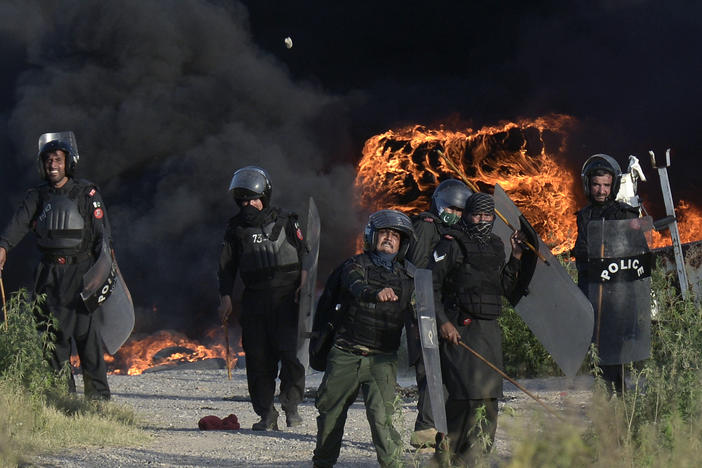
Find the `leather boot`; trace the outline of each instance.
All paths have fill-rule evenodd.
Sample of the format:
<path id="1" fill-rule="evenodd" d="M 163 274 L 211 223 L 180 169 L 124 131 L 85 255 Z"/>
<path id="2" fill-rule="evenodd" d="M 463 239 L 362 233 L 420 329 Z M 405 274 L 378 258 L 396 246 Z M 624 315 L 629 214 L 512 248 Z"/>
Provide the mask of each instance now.
<path id="1" fill-rule="evenodd" d="M 253 424 L 252 430 L 257 431 L 264 431 L 279 430 L 278 426 L 277 421 L 279 414 L 274 408 L 270 408 L 272 409 L 258 422 Z"/>
<path id="2" fill-rule="evenodd" d="M 287 427 L 293 427 L 300 426 L 303 421 L 301 417 L 298 412 L 297 407 L 285 411 L 286 415 L 286 421 Z"/>

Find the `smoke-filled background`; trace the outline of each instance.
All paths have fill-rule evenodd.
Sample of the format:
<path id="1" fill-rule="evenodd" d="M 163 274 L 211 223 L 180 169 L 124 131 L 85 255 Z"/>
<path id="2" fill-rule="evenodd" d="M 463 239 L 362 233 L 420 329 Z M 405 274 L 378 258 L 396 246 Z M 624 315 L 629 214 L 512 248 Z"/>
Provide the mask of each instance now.
<path id="1" fill-rule="evenodd" d="M 701 205 L 697 157 L 702 145 L 696 117 L 702 104 L 700 39 L 702 6 L 696 2 L 661 2 L 634 0 L 579 2 L 362 2 L 194 1 L 1 1 L 0 6 L 0 140 L 3 154 L 0 160 L 0 224 L 5 225 L 28 187 L 39 183 L 34 166 L 37 137 L 47 131 L 75 130 L 81 156 L 78 175 L 100 184 L 111 220 L 118 259 L 143 320 L 150 327 L 190 330 L 215 319 L 217 258 L 224 225 L 236 209 L 226 190 L 234 169 L 251 163 L 265 167 L 272 175 L 274 204 L 303 213 L 308 196 L 315 196 L 322 218 L 321 276 L 351 251 L 365 216 L 353 205 L 354 164 L 367 137 L 400 125 L 449 123 L 474 127 L 555 112 L 574 116 L 581 124 L 568 145 L 573 168 L 591 154 L 606 151 L 624 164 L 629 153 L 641 156 L 655 202 L 657 179 L 646 157 L 648 149 L 674 148 L 670 173 L 675 196 Z M 4 276 L 8 290 L 31 284 L 31 272 L 38 258 L 30 239 L 10 253 Z M 292 37 L 293 47 L 287 50 L 282 39 Z"/>

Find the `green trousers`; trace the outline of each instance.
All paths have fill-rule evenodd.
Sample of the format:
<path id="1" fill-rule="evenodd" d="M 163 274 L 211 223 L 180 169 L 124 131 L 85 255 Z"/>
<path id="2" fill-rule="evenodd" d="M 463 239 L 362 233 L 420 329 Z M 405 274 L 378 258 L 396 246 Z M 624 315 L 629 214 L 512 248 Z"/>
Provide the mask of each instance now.
<path id="1" fill-rule="evenodd" d="M 336 463 L 339 455 L 348 409 L 355 400 L 360 389 L 363 393 L 367 417 L 380 466 L 400 466 L 400 436 L 393 426 L 392 421 L 397 369 L 397 353 L 374 354 L 361 356 L 333 347 L 330 352 L 324 377 L 317 393 L 316 406 L 319 412 L 317 419 L 317 439 L 313 459 L 315 466 L 330 467 Z"/>

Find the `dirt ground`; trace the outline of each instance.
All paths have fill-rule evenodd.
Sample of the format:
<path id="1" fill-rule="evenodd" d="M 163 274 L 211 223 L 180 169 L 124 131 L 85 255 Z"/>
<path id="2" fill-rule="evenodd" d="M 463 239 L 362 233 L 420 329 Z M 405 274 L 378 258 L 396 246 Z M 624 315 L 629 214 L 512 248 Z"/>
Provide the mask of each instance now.
<path id="1" fill-rule="evenodd" d="M 245 370 L 235 369 L 232 380 L 228 380 L 225 369 L 193 370 L 176 369 L 147 373 L 137 376 L 110 375 L 109 380 L 115 403 L 132 407 L 144 424 L 144 429 L 152 436 L 146 444 L 135 447 L 89 447 L 36 456 L 30 460 L 38 467 L 115 467 L 138 466 L 197 467 L 203 466 L 310 467 L 316 432 L 316 412 L 313 395 L 321 380 L 321 372 L 308 375 L 306 398 L 299 410 L 304 420 L 303 426 L 287 429 L 282 413 L 279 420 L 280 432 L 254 432 L 249 428 L 258 420 L 248 399 Z M 573 414 L 584 413 L 590 401 L 592 382 L 590 377 L 563 378 L 522 380 L 519 382 L 557 412 Z M 508 461 L 515 438 L 528 437 L 528 431 L 518 437 L 510 428 L 517 424 L 527 428 L 536 415 L 542 415 L 546 412 L 510 383 L 505 382 L 505 396 L 500 405 L 500 416 L 495 452 L 497 461 Z M 345 428 L 344 441 L 337 467 L 378 466 L 362 401 L 358 400 L 350 409 Z M 408 466 L 422 466 L 431 455 L 412 452 L 408 443 L 416 415 L 416 392 L 412 390 L 413 376 L 408 374 L 398 378 L 403 391 L 402 412 L 398 429 L 407 443 L 406 460 Z M 224 417 L 232 413 L 238 416 L 242 429 L 237 431 L 200 431 L 197 424 L 201 417 L 209 415 Z M 79 392 L 83 383 L 78 375 Z"/>

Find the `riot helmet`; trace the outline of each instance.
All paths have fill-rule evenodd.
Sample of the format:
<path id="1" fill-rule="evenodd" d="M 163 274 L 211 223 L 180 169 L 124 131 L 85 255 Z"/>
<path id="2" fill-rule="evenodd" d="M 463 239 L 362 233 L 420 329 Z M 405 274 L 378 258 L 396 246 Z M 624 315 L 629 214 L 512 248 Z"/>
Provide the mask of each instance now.
<path id="1" fill-rule="evenodd" d="M 71 177 L 75 174 L 75 169 L 79 160 L 79 156 L 75 134 L 71 131 L 45 133 L 40 136 L 38 142 L 38 151 L 36 159 L 38 171 L 42 179 L 46 179 L 47 175 L 44 165 L 44 157 L 48 154 L 60 150 L 64 152 L 66 159 L 65 163 L 67 176 Z"/>
<path id="2" fill-rule="evenodd" d="M 448 179 L 441 182 L 433 192 L 430 211 L 435 214 L 447 225 L 452 225 L 460 220 L 460 216 L 454 213 L 448 213 L 445 209 L 454 207 L 463 210 L 467 199 L 471 196 L 472 192 L 463 182 L 455 179 Z"/>
<path id="3" fill-rule="evenodd" d="M 388 209 L 383 209 L 370 215 L 364 233 L 364 251 L 371 252 L 375 249 L 378 239 L 377 232 L 382 229 L 392 229 L 400 233 L 401 240 L 399 250 L 395 260 L 402 260 L 406 254 L 409 247 L 410 243 L 415 237 L 413 226 L 409 217 L 400 211 Z"/>
<path id="4" fill-rule="evenodd" d="M 622 171 L 616 160 L 610 156 L 605 154 L 595 154 L 587 159 L 582 168 L 581 175 L 581 179 L 583 184 L 584 192 L 587 198 L 592 201 L 590 189 L 591 179 L 596 171 L 603 171 L 612 175 L 612 185 L 610 194 L 608 199 L 615 199 L 620 187 Z"/>
<path id="5" fill-rule="evenodd" d="M 257 166 L 246 166 L 235 171 L 230 184 L 229 189 L 237 204 L 241 206 L 241 202 L 247 200 L 261 199 L 264 208 L 269 206 L 272 189 L 270 178 L 265 170 Z"/>
<path id="6" fill-rule="evenodd" d="M 495 217 L 495 205 L 493 197 L 487 193 L 476 192 L 469 197 L 466 203 L 462 216 L 462 221 L 468 234 L 483 243 L 487 242 L 493 229 Z M 492 215 L 492 220 L 488 221 L 481 219 L 476 223 L 471 219 L 471 215 L 484 214 Z"/>

